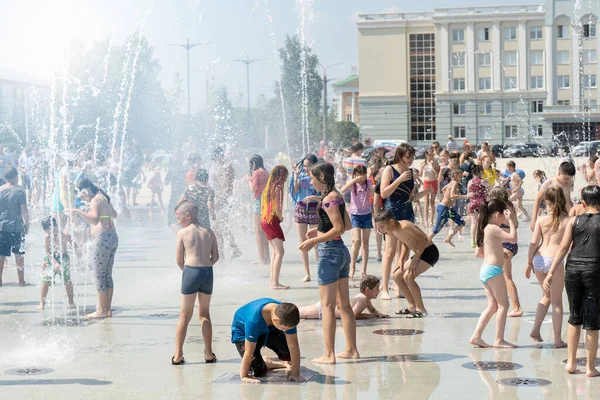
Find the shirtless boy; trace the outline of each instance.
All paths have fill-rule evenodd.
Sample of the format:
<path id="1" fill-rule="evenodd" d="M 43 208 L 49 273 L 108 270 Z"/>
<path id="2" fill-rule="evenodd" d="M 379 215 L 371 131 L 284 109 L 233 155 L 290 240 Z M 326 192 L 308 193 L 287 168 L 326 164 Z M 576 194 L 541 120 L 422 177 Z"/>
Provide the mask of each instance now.
<path id="1" fill-rule="evenodd" d="M 465 224 L 465 223 L 459 213 L 454 210 L 455 199 L 465 199 L 469 197 L 469 195 L 459 195 L 459 185 L 462 178 L 463 171 L 459 169 L 455 169 L 451 171 L 451 181 L 443 190 L 443 198 L 437 208 L 437 220 L 433 231 L 429 236 L 430 240 L 441 231 L 441 230 L 450 219 L 454 221 L 457 227 L 451 227 L 449 234 L 443 241 L 453 247 L 456 247 L 452 242 L 452 238 L 457 232 L 461 232 Z"/>
<path id="2" fill-rule="evenodd" d="M 390 318 L 389 315 L 381 313 L 372 305 L 371 301 L 377 298 L 380 292 L 380 279 L 372 275 L 368 275 L 360 280 L 360 292 L 350 300 L 351 305 L 356 319 L 385 318 Z M 302 319 L 321 319 L 322 314 L 321 309 L 321 301 L 317 303 L 309 306 L 299 307 L 300 317 Z M 335 312 L 336 318 L 341 318 L 338 310 L 336 307 Z M 367 309 L 368 313 L 363 312 Z"/>
<path id="3" fill-rule="evenodd" d="M 540 206 L 548 189 L 551 187 L 558 186 L 562 188 L 565 195 L 567 210 L 570 211 L 573 206 L 571 198 L 571 193 L 573 188 L 576 169 L 573 163 L 567 161 L 560 164 L 557 175 L 542 184 L 538 192 L 533 206 L 532 217 L 530 228 L 533 231 L 537 220 Z"/>
<path id="4" fill-rule="evenodd" d="M 525 217 L 524 222 L 528 222 L 531 219 L 527 211 L 523 205 L 523 199 L 524 193 L 523 184 L 523 180 L 520 173 L 516 169 L 516 165 L 514 161 L 509 161 L 506 165 L 506 178 L 508 182 L 510 192 L 509 199 L 515 205 L 516 209 L 522 213 Z"/>
<path id="5" fill-rule="evenodd" d="M 390 235 L 399 241 L 411 251 L 414 253 L 413 257 L 405 262 L 403 265 L 398 265 L 393 273 L 393 278 L 400 290 L 405 296 L 409 307 L 400 310 L 398 314 L 407 315 L 407 318 L 421 318 L 427 314 L 422 298 L 420 289 L 415 280 L 417 277 L 436 264 L 439 259 L 439 252 L 436 246 L 426 234 L 414 224 L 408 221 L 395 221 L 390 211 L 384 210 L 378 214 L 375 220 L 377 229 L 379 232 Z"/>
<path id="6" fill-rule="evenodd" d="M 182 201 L 175 210 L 178 222 L 183 228 L 177 233 L 176 260 L 179 267 L 183 272 L 181 289 L 182 299 L 182 307 L 176 331 L 176 349 L 171 361 L 173 365 L 180 365 L 186 363 L 183 354 L 183 345 L 187 332 L 188 325 L 193 315 L 195 299 L 198 295 L 199 313 L 205 347 L 204 353 L 205 363 L 214 363 L 218 360 L 212 350 L 212 326 L 209 311 L 211 297 L 213 290 L 213 265 L 219 260 L 219 255 L 216 237 L 212 230 L 198 225 L 198 207 L 189 201 Z"/>

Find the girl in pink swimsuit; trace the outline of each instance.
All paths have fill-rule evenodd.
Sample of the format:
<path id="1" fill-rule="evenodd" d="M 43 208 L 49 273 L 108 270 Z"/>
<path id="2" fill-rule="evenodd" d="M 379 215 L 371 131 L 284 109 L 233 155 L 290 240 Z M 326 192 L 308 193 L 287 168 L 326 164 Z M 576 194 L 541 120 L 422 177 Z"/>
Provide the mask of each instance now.
<path id="1" fill-rule="evenodd" d="M 474 165 L 471 170 L 473 177 L 469 182 L 468 187 L 468 193 L 472 193 L 472 194 L 469 200 L 468 209 L 467 208 L 471 221 L 471 247 L 476 248 L 475 239 L 475 233 L 479 216 L 480 205 L 486 201 L 489 186 L 486 179 L 482 179 L 483 169 L 481 165 Z"/>

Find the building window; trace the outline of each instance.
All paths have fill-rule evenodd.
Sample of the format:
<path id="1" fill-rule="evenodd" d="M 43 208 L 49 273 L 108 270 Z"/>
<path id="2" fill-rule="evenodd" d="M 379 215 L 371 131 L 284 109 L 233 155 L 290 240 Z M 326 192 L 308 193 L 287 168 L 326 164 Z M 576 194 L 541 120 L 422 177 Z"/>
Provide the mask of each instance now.
<path id="1" fill-rule="evenodd" d="M 530 29 L 530 39 L 533 40 L 537 40 L 542 39 L 542 37 L 543 27 L 539 26 L 535 26 Z"/>
<path id="2" fill-rule="evenodd" d="M 565 25 L 558 25 L 557 28 L 557 38 L 560 39 L 568 39 L 569 37 L 569 26 Z"/>
<path id="3" fill-rule="evenodd" d="M 480 42 L 483 41 L 489 41 L 490 39 L 490 32 L 489 28 L 481 28 L 480 30 L 479 28 L 479 33 L 478 37 Z"/>
<path id="4" fill-rule="evenodd" d="M 543 52 L 538 50 L 534 51 L 530 51 L 530 64 L 533 65 L 542 65 L 543 63 Z"/>
<path id="5" fill-rule="evenodd" d="M 350 107 L 351 105 L 352 107 L 352 96 L 346 96 L 346 106 Z"/>
<path id="6" fill-rule="evenodd" d="M 560 75 L 562 76 L 557 76 L 557 88 L 562 89 L 566 89 L 570 88 L 570 79 L 569 75 Z"/>
<path id="7" fill-rule="evenodd" d="M 517 35 L 516 28 L 517 27 L 508 27 L 504 29 L 504 40 L 507 41 L 512 41 L 516 40 Z"/>
<path id="8" fill-rule="evenodd" d="M 570 63 L 569 58 L 569 51 L 558 51 L 556 54 L 557 64 L 568 64 Z"/>
<path id="9" fill-rule="evenodd" d="M 506 126 L 505 127 L 505 138 L 511 139 L 518 138 L 518 126 L 514 125 L 508 125 Z"/>
<path id="10" fill-rule="evenodd" d="M 479 128 L 478 134 L 480 139 L 482 138 L 487 139 L 491 139 L 493 135 L 493 127 L 490 125 L 480 125 Z"/>
<path id="11" fill-rule="evenodd" d="M 542 113 L 543 111 L 543 101 L 532 101 L 531 104 L 531 113 Z"/>
<path id="12" fill-rule="evenodd" d="M 531 76 L 530 88 L 533 89 L 543 89 L 543 77 L 541 76 Z"/>
<path id="13" fill-rule="evenodd" d="M 505 51 L 503 54 L 503 62 L 504 66 L 516 66 L 517 64 L 517 52 L 515 51 Z"/>
<path id="14" fill-rule="evenodd" d="M 492 56 L 491 53 L 486 52 L 484 53 L 477 53 L 478 55 L 479 66 L 482 67 L 492 66 L 491 65 Z"/>
<path id="15" fill-rule="evenodd" d="M 435 92 L 436 88 L 435 41 L 435 35 L 431 33 L 420 33 L 409 35 L 410 79 L 410 141 L 429 141 L 436 140 L 436 109 Z M 449 67 L 446 64 L 444 68 Z"/>
<path id="16" fill-rule="evenodd" d="M 456 115 L 462 115 L 466 114 L 466 103 L 464 102 L 454 102 L 453 105 L 453 114 Z"/>
<path id="17" fill-rule="evenodd" d="M 596 37 L 596 26 L 593 24 L 584 24 L 583 27 L 583 37 L 586 38 L 592 38 Z"/>
<path id="18" fill-rule="evenodd" d="M 454 138 L 457 139 L 462 139 L 466 138 L 466 127 L 464 126 L 455 126 L 454 129 Z"/>
<path id="19" fill-rule="evenodd" d="M 490 101 L 486 101 L 488 102 L 480 103 L 479 106 L 479 114 L 482 115 L 488 115 L 492 113 L 492 102 Z"/>
<path id="20" fill-rule="evenodd" d="M 516 101 L 511 101 L 505 101 L 504 106 L 506 115 L 511 114 L 517 114 L 517 106 L 518 102 Z"/>
<path id="21" fill-rule="evenodd" d="M 489 78 L 479 78 L 479 90 L 485 91 L 483 90 L 491 90 L 491 78 L 487 77 Z"/>
<path id="22" fill-rule="evenodd" d="M 464 91 L 466 87 L 465 86 L 465 79 L 463 78 L 454 78 L 453 81 L 453 90 L 456 91 Z"/>
<path id="23" fill-rule="evenodd" d="M 586 50 L 582 52 L 582 57 L 584 65 L 585 64 L 595 64 L 597 61 L 597 54 L 596 50 Z"/>
<path id="24" fill-rule="evenodd" d="M 461 67 L 465 66 L 465 53 L 463 52 L 454 52 L 456 53 L 452 53 L 452 66 L 455 67 Z"/>
<path id="25" fill-rule="evenodd" d="M 460 43 L 464 42 L 464 30 L 462 29 L 453 29 L 453 42 L 456 43 Z"/>
<path id="26" fill-rule="evenodd" d="M 352 114 L 347 114 L 346 119 L 346 121 L 352 121 Z"/>
<path id="27" fill-rule="evenodd" d="M 532 137 L 543 137 L 543 126 L 541 125 L 533 125 L 532 124 L 530 133 Z"/>
<path id="28" fill-rule="evenodd" d="M 558 100 L 557 103 L 557 105 L 562 106 L 570 106 L 570 100 Z"/>
<path id="29" fill-rule="evenodd" d="M 513 90 L 517 89 L 517 78 L 515 77 L 505 77 L 504 80 L 504 89 L 507 90 Z"/>
<path id="30" fill-rule="evenodd" d="M 584 75 L 584 88 L 596 88 L 596 75 L 594 74 L 590 75 Z"/>

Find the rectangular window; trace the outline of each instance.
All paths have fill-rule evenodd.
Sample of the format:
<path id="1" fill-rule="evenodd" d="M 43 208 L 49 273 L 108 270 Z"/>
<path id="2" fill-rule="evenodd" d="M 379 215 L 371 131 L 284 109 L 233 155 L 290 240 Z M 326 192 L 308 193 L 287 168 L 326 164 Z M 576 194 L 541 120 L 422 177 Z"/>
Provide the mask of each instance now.
<path id="1" fill-rule="evenodd" d="M 556 53 L 557 63 L 558 64 L 568 64 L 570 63 L 569 58 L 569 51 L 559 51 Z"/>
<path id="2" fill-rule="evenodd" d="M 465 79 L 463 78 L 454 78 L 453 81 L 453 90 L 456 91 L 464 91 L 465 89 Z"/>
<path id="3" fill-rule="evenodd" d="M 569 75 L 560 75 L 562 76 L 557 76 L 557 88 L 561 89 L 565 89 L 570 88 L 570 79 Z"/>
<path id="4" fill-rule="evenodd" d="M 483 41 L 489 41 L 490 39 L 490 32 L 489 28 L 480 28 L 479 31 L 478 38 L 480 42 Z"/>
<path id="5" fill-rule="evenodd" d="M 347 114 L 347 119 L 345 120 L 349 121 L 352 121 L 352 114 Z"/>
<path id="6" fill-rule="evenodd" d="M 530 65 L 542 65 L 543 63 L 543 51 L 536 50 L 534 51 L 530 51 Z"/>
<path id="7" fill-rule="evenodd" d="M 590 75 L 584 75 L 584 88 L 596 88 L 596 75 L 594 74 Z"/>
<path id="8" fill-rule="evenodd" d="M 487 77 L 489 78 L 479 78 L 479 90 L 491 90 L 491 78 Z"/>
<path id="9" fill-rule="evenodd" d="M 454 52 L 456 53 L 452 53 L 452 66 L 455 67 L 460 67 L 465 66 L 465 53 L 463 52 Z"/>
<path id="10" fill-rule="evenodd" d="M 542 39 L 542 37 L 543 27 L 539 26 L 535 26 L 537 27 L 531 27 L 530 32 L 530 39 L 533 40 L 537 40 Z"/>
<path id="11" fill-rule="evenodd" d="M 530 88 L 533 89 L 543 89 L 543 77 L 541 76 L 533 76 L 529 79 L 531 79 L 530 84 Z"/>
<path id="12" fill-rule="evenodd" d="M 542 113 L 543 111 L 543 101 L 532 101 L 531 104 L 531 113 Z"/>
<path id="13" fill-rule="evenodd" d="M 346 99 L 346 106 L 352 106 L 352 96 L 347 96 Z"/>
<path id="14" fill-rule="evenodd" d="M 455 126 L 454 129 L 454 138 L 457 139 L 462 139 L 466 138 L 466 127 L 464 126 Z"/>
<path id="15" fill-rule="evenodd" d="M 482 115 L 488 115 L 492 113 L 492 102 L 490 101 L 486 101 L 488 102 L 480 103 L 479 106 L 479 114 Z"/>
<path id="16" fill-rule="evenodd" d="M 479 128 L 479 133 L 478 131 L 479 138 L 491 139 L 493 135 L 493 127 L 490 125 L 480 125 Z"/>
<path id="17" fill-rule="evenodd" d="M 504 89 L 507 90 L 516 90 L 517 88 L 517 78 L 515 77 L 505 77 L 504 80 Z"/>
<path id="18" fill-rule="evenodd" d="M 596 37 L 596 26 L 593 24 L 584 24 L 583 27 L 583 37 L 586 38 L 592 38 Z"/>
<path id="19" fill-rule="evenodd" d="M 513 139 L 514 138 L 518 138 L 518 126 L 514 125 L 509 125 L 505 126 L 505 138 Z"/>
<path id="20" fill-rule="evenodd" d="M 464 30 L 462 29 L 453 29 L 453 42 L 456 43 L 460 43 L 464 42 Z"/>
<path id="21" fill-rule="evenodd" d="M 453 114 L 456 115 L 462 115 L 466 114 L 466 103 L 464 102 L 454 102 L 453 105 Z"/>
<path id="22" fill-rule="evenodd" d="M 558 105 L 563 106 L 570 106 L 570 100 L 558 100 L 557 103 Z"/>
<path id="23" fill-rule="evenodd" d="M 568 39 L 569 37 L 569 26 L 565 25 L 558 25 L 557 28 L 557 38 L 560 39 Z"/>
<path id="24" fill-rule="evenodd" d="M 595 64 L 597 61 L 597 54 L 596 50 L 586 50 L 582 52 L 582 57 L 584 65 L 585 64 Z"/>
<path id="25" fill-rule="evenodd" d="M 541 125 L 531 125 L 531 129 L 530 133 L 532 137 L 542 137 L 543 135 L 543 126 Z"/>
<path id="26" fill-rule="evenodd" d="M 507 41 L 515 41 L 517 36 L 516 27 L 506 27 L 508 28 L 504 28 L 504 40 Z"/>
<path id="27" fill-rule="evenodd" d="M 515 51 L 505 51 L 503 54 L 503 62 L 504 66 L 516 66 L 517 64 L 517 52 Z"/>
<path id="28" fill-rule="evenodd" d="M 479 66 L 482 67 L 491 66 L 492 55 L 490 54 L 492 53 L 478 53 Z"/>
<path id="29" fill-rule="evenodd" d="M 511 101 L 505 101 L 504 106 L 505 115 L 510 114 L 517 114 L 517 106 L 518 102 L 516 101 Z"/>

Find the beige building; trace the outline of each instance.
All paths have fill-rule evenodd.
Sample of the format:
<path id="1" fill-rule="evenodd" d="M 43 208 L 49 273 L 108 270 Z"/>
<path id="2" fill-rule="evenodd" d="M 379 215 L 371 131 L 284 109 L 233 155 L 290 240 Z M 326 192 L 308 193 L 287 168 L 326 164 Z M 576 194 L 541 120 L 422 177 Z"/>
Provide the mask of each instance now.
<path id="1" fill-rule="evenodd" d="M 359 15 L 358 19 L 360 84 L 359 107 L 361 118 L 361 134 L 376 139 L 403 139 L 418 143 L 444 139 L 451 133 L 459 141 L 466 139 L 473 143 L 488 141 L 505 144 L 520 142 L 559 140 L 573 144 L 583 140 L 599 138 L 600 112 L 597 105 L 600 93 L 597 89 L 598 64 L 597 60 L 600 0 L 590 0 L 577 5 L 571 0 L 546 0 L 545 5 L 480 7 L 436 9 L 432 12 Z"/>
<path id="2" fill-rule="evenodd" d="M 333 84 L 333 89 L 336 96 L 337 114 L 337 121 L 351 121 L 358 125 L 360 120 L 359 115 L 359 75 L 352 75 Z"/>

